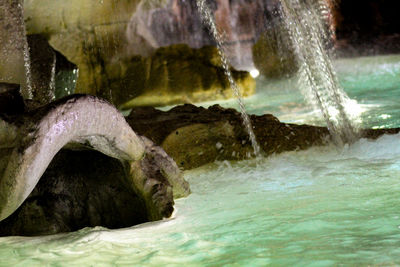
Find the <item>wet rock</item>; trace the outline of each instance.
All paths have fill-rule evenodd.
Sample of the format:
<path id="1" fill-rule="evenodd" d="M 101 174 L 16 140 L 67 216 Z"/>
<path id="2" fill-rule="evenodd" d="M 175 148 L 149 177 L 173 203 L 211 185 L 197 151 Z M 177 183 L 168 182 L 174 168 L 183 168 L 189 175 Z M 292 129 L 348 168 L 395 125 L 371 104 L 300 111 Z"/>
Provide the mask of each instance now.
<path id="1" fill-rule="evenodd" d="M 156 53 L 150 58 L 134 57 L 128 60 L 118 61 L 106 67 L 106 79 L 103 86 L 104 90 L 99 94 L 105 96 L 111 89 L 113 102 L 122 109 L 126 109 L 136 106 L 161 106 L 182 103 L 234 98 L 234 94 L 231 89 L 221 64 L 217 48 L 210 46 L 204 47 L 200 49 L 193 49 L 186 45 L 181 44 L 158 49 Z M 233 77 L 240 89 L 243 96 L 251 96 L 255 91 L 255 81 L 247 72 L 232 70 Z M 109 82 L 108 86 L 105 85 Z"/>
<path id="2" fill-rule="evenodd" d="M 4 234 L 37 234 L 63 232 L 94 224 L 109 227 L 120 227 L 131 224 L 133 219 L 119 216 L 103 215 L 115 208 L 119 215 L 125 213 L 126 203 L 133 202 L 143 203 L 139 217 L 135 217 L 136 222 L 158 220 L 171 216 L 173 209 L 174 197 L 187 196 L 190 192 L 189 187 L 176 164 L 162 149 L 156 146 L 149 140 L 137 136 L 128 125 L 120 113 L 112 106 L 103 100 L 91 96 L 77 95 L 56 101 L 36 109 L 27 109 L 25 113 L 8 116 L 0 113 L 0 172 L 0 221 Z M 59 152 L 62 147 L 76 150 L 89 149 L 96 150 L 112 158 L 107 160 L 84 151 L 70 157 L 70 152 Z M 86 207 L 93 208 L 93 214 L 89 213 L 80 217 Z M 77 190 L 75 185 L 80 185 L 85 177 L 90 180 Z M 42 174 L 46 172 L 52 178 L 41 180 Z M 91 166 L 95 169 L 88 173 L 85 166 Z M 77 178 L 76 183 L 66 180 Z M 105 185 L 92 185 L 97 181 Z M 89 192 L 93 188 L 101 193 Z M 109 168 L 114 171 L 108 172 L 103 168 Z M 113 194 L 117 205 L 112 203 Z M 130 193 L 136 200 L 129 199 Z M 115 174 L 121 178 L 117 182 Z M 102 197 L 106 203 L 100 204 Z M 96 162 L 91 165 L 87 160 Z M 126 190 L 119 189 L 122 185 Z M 47 168 L 51 163 L 53 167 Z M 121 191 L 121 196 L 116 195 Z"/>
<path id="3" fill-rule="evenodd" d="M 175 160 L 179 167 L 186 169 L 191 169 L 218 160 L 239 160 L 247 158 L 252 154 L 252 147 L 242 124 L 240 114 L 233 109 L 227 109 L 214 105 L 207 109 L 188 104 L 179 106 L 165 112 L 149 107 L 133 109 L 127 120 L 131 127 L 138 133 L 147 137 L 160 146 Z M 268 114 L 261 116 L 250 115 L 256 137 L 265 155 L 269 155 L 286 151 L 303 150 L 315 145 L 325 145 L 331 140 L 327 128 L 307 125 L 286 124 L 281 122 L 274 116 Z M 371 138 L 376 138 L 386 133 L 391 134 L 399 133 L 400 129 L 385 129 L 375 130 L 370 129 L 362 131 L 362 137 Z"/>
<path id="4" fill-rule="evenodd" d="M 160 0 L 154 1 L 113 1 L 107 0 L 96 2 L 86 0 L 82 1 L 75 0 L 61 3 L 52 1 L 45 2 L 33 0 L 25 2 L 25 18 L 28 35 L 41 35 L 46 37 L 53 48 L 58 51 L 79 68 L 79 74 L 75 92 L 101 96 L 114 103 L 114 93 L 109 87 L 116 88 L 121 85 L 128 91 L 131 98 L 136 96 L 142 91 L 138 87 L 134 89 L 125 87 L 130 84 L 135 84 L 134 80 L 141 80 L 143 74 L 148 72 L 147 68 L 135 72 L 135 76 L 124 71 L 132 69 L 136 70 L 142 60 L 132 58 L 138 55 L 148 58 L 152 56 L 158 48 L 175 44 L 185 43 L 194 48 L 200 48 L 206 45 L 216 45 L 203 26 L 197 11 L 195 1 Z M 232 63 L 239 67 L 242 61 L 251 62 L 251 46 L 255 39 L 256 24 L 263 20 L 262 11 L 267 8 L 264 4 L 240 0 L 233 3 L 231 8 L 229 1 L 222 0 L 212 4 L 217 18 L 218 27 L 225 30 L 227 38 L 224 42 Z M 187 96 L 187 102 L 193 102 L 192 99 L 200 97 L 200 93 L 194 97 L 190 88 L 188 96 L 182 95 L 177 97 L 176 103 L 181 103 Z M 155 60 L 152 71 L 165 72 L 163 62 Z M 199 78 L 195 78 L 196 83 L 206 83 L 202 88 L 207 88 L 207 82 Z M 121 60 L 130 62 L 116 67 Z M 214 70 L 209 71 L 213 78 L 217 75 Z M 203 92 L 206 98 L 210 97 L 210 92 Z M 142 101 L 155 102 L 147 97 Z M 119 75 L 115 75 L 115 68 L 119 69 Z M 235 25 L 230 24 L 230 20 L 235 21 Z M 230 96 L 222 95 L 222 99 Z M 117 97 L 115 103 L 120 104 Z M 190 69 L 187 74 L 193 74 Z M 239 35 L 240 41 L 235 40 Z M 149 65 L 145 62 L 144 67 Z"/>
<path id="5" fill-rule="evenodd" d="M 47 39 L 40 35 L 28 35 L 27 40 L 30 50 L 31 75 L 32 89 L 33 100 L 34 99 L 43 105 L 49 103 L 55 99 L 55 86 L 56 64 L 56 54 L 52 47 L 48 43 Z"/>
<path id="6" fill-rule="evenodd" d="M 90 93 L 94 95 L 96 92 L 96 80 L 92 79 L 98 70 L 95 66 L 99 63 L 107 61 L 111 59 L 117 54 L 125 52 L 125 31 L 131 16 L 135 11 L 136 7 L 140 0 L 128 1 L 116 1 L 106 0 L 100 1 L 82 0 L 74 0 L 65 2 L 45 1 L 31 0 L 33 1 L 25 1 L 24 7 L 27 33 L 32 35 L 37 34 L 44 36 L 48 39 L 51 46 L 62 54 L 71 62 L 78 66 L 80 73 L 77 88 L 77 93 Z"/>
<path id="7" fill-rule="evenodd" d="M 151 2 L 143 2 L 138 7 L 136 12 L 132 17 L 127 29 L 129 48 L 133 54 L 150 55 L 158 48 L 182 43 L 187 44 L 193 48 L 199 48 L 209 45 L 215 45 L 215 41 L 202 22 L 197 6 L 196 1 L 168 0 L 164 6 L 151 6 Z M 251 51 L 251 47 L 259 33 L 257 28 L 261 28 L 269 19 L 265 17 L 265 13 L 269 13 L 273 1 L 222 0 L 215 1 L 206 1 L 209 7 L 214 16 L 215 20 L 216 26 L 222 34 L 226 55 L 234 68 L 247 70 L 252 66 Z"/>
<path id="8" fill-rule="evenodd" d="M 288 34 L 282 33 L 287 30 L 282 27 L 276 26 L 265 31 L 259 38 L 252 48 L 253 59 L 255 67 L 259 70 L 262 75 L 269 78 L 280 78 L 292 75 L 297 72 L 298 66 L 293 48 L 290 45 L 291 42 L 288 38 Z"/>
<path id="9" fill-rule="evenodd" d="M 14 1 L 0 1 L 0 59 L 1 57 L 0 66 L 0 82 L 20 84 L 22 95 L 26 98 L 30 97 L 27 80 L 27 76 L 25 67 L 24 52 L 26 47 L 25 30 L 25 26 L 23 16 L 23 0 L 16 0 Z"/>
<path id="10" fill-rule="evenodd" d="M 160 111 L 153 108 L 135 108 L 127 118 L 128 123 L 136 132 L 149 138 L 154 142 L 162 146 L 167 153 L 175 160 L 179 167 L 190 169 L 218 160 L 238 160 L 247 158 L 252 152 L 252 147 L 242 124 L 240 114 L 233 109 L 224 109 L 217 105 L 206 109 L 187 104 L 182 106 L 178 106 L 167 112 Z M 252 115 L 251 118 L 258 141 L 267 155 L 280 152 L 307 148 L 313 145 L 323 145 L 326 141 L 328 132 L 325 128 L 300 125 L 292 125 L 280 123 L 278 119 L 271 115 L 256 116 Z"/>
<path id="11" fill-rule="evenodd" d="M 20 207 L 8 218 L 0 222 L 0 235 L 41 235 L 75 231 L 86 227 L 103 226 L 109 228 L 119 228 L 131 226 L 148 221 L 148 215 L 144 200 L 137 195 L 129 186 L 124 184 L 125 171 L 123 166 L 118 160 L 110 158 L 100 153 L 92 151 L 75 151 L 63 150 L 57 154 L 33 191 Z"/>
<path id="12" fill-rule="evenodd" d="M 54 99 L 54 93 L 56 85 L 57 65 L 57 55 L 60 55 L 49 44 L 47 40 L 49 33 L 44 31 L 43 35 L 35 34 L 26 36 L 24 16 L 24 8 L 23 10 L 24 1 L 2 1 L 0 4 L 0 59 L 0 82 L 15 83 L 19 84 L 21 93 L 24 99 L 33 99 L 41 105 L 47 104 Z"/>
<path id="13" fill-rule="evenodd" d="M 155 146 L 151 141 L 144 138 L 147 153 L 141 161 L 133 162 L 129 165 L 129 175 L 127 176 L 129 184 L 132 188 L 136 188 L 137 193 L 144 199 L 147 207 L 148 214 L 148 218 L 152 221 L 170 217 L 173 211 L 173 196 L 178 197 L 187 196 L 190 192 L 188 184 L 184 181 L 181 173 L 173 160 L 160 148 Z M 177 186 L 177 177 L 181 178 Z M 172 183 L 175 183 L 173 194 Z"/>
<path id="14" fill-rule="evenodd" d="M 102 226 L 112 229 L 127 227 L 146 222 L 170 217 L 173 211 L 174 199 L 186 196 L 190 193 L 189 185 L 183 178 L 182 173 L 174 162 L 161 148 L 156 146 L 149 140 L 143 137 L 146 144 L 146 152 L 144 158 L 139 161 L 124 163 L 95 151 L 85 150 L 62 150 L 56 155 L 37 185 L 25 201 L 11 216 L 0 222 L 0 236 L 11 235 L 43 235 L 74 231 L 87 227 Z"/>

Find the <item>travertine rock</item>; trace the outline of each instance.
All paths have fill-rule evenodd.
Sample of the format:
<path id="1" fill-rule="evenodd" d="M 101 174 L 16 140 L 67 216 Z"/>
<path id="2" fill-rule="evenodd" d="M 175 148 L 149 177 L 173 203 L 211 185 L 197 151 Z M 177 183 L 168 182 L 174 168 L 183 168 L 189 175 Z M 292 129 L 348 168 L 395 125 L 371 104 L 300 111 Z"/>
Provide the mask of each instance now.
<path id="1" fill-rule="evenodd" d="M 192 49 L 186 45 L 175 45 L 159 49 L 151 58 L 134 57 L 128 60 L 118 61 L 113 64 L 108 65 L 106 69 L 106 78 L 109 82 L 109 86 L 103 86 L 106 90 L 102 91 L 101 95 L 107 95 L 107 89 L 111 89 L 113 102 L 118 106 L 124 109 L 136 106 L 159 106 L 183 103 L 190 103 L 213 100 L 234 98 L 234 94 L 224 73 L 220 60 L 217 49 L 211 46 L 204 47 L 200 49 Z M 255 81 L 247 72 L 232 70 L 232 74 L 240 89 L 243 96 L 251 96 L 255 91 Z"/>
<path id="2" fill-rule="evenodd" d="M 190 105 L 182 105 L 165 112 L 150 107 L 133 109 L 127 120 L 131 127 L 139 134 L 147 137 L 160 146 L 175 160 L 179 167 L 186 169 L 191 169 L 218 160 L 240 160 L 252 155 L 252 147 L 242 124 L 240 114 L 232 109 L 224 109 L 217 105 L 211 107 L 207 109 Z M 257 140 L 266 156 L 280 152 L 306 149 L 314 145 L 323 145 L 328 143 L 330 139 L 328 128 L 305 125 L 288 124 L 280 122 L 275 116 L 268 114 L 261 116 L 250 115 L 251 120 Z M 369 129 L 363 131 L 361 137 L 376 138 L 381 135 L 398 133 L 400 129 L 381 129 L 377 130 Z"/>
<path id="3" fill-rule="evenodd" d="M 160 148 L 155 146 L 151 141 L 137 136 L 128 125 L 122 115 L 111 104 L 92 96 L 74 95 L 38 108 L 34 104 L 19 110 L 5 109 L 0 115 L 0 143 L 0 234 L 27 234 L 32 235 L 74 230 L 87 226 L 101 225 L 108 227 L 130 226 L 133 221 L 141 222 L 157 220 L 171 216 L 174 202 L 172 198 L 187 196 L 190 192 L 189 187 L 173 160 Z M 115 161 L 98 158 L 101 163 L 94 163 L 93 168 L 100 168 L 89 175 L 86 169 L 85 160 L 72 160 L 71 166 L 68 165 L 68 156 L 56 161 L 55 166 L 51 172 L 51 181 L 42 183 L 41 178 L 57 153 L 65 147 L 75 150 L 85 148 L 93 149 L 120 161 L 119 167 L 115 167 Z M 119 206 L 115 209 L 121 214 L 126 212 L 130 198 L 136 199 L 132 208 L 139 213 L 140 217 L 135 217 L 131 209 L 127 215 L 114 218 L 112 214 L 102 216 L 103 211 L 108 213 L 113 205 Z M 121 186 L 116 186 L 115 175 L 103 170 L 107 166 L 107 162 L 111 163 L 110 168 L 119 173 L 119 181 L 125 188 L 120 196 L 114 196 L 114 202 L 111 200 Z M 90 181 L 82 183 L 83 188 L 76 188 L 75 184 L 69 181 L 68 170 L 75 170 L 71 177 L 77 177 L 79 185 L 87 175 Z M 5 98 L 7 102 L 24 101 L 20 98 L 15 99 L 7 97 L 10 90 L 0 95 L 0 101 Z M 102 174 L 99 183 L 105 182 L 104 186 L 93 186 L 93 182 Z M 105 194 L 88 192 L 92 190 L 105 190 Z M 93 156 L 89 152 L 81 152 L 85 155 Z M 82 206 L 90 208 L 86 211 L 82 210 Z M 76 152 L 76 158 L 83 156 Z M 94 156 L 92 161 L 97 161 L 98 157 Z M 111 204 L 102 204 L 102 200 Z M 58 165 L 63 164 L 64 168 Z M 94 210 L 90 210 L 91 205 Z"/>

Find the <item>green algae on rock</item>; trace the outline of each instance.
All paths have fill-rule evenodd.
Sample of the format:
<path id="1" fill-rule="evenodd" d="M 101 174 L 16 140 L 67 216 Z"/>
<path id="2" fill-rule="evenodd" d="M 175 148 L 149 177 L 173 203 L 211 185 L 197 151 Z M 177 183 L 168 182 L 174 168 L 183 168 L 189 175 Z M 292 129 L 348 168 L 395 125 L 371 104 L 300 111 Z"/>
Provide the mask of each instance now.
<path id="1" fill-rule="evenodd" d="M 123 109 L 127 109 L 136 106 L 160 106 L 184 103 L 192 103 L 210 100 L 227 99 L 234 98 L 234 94 L 230 87 L 221 64 L 217 48 L 211 46 L 207 46 L 199 49 L 193 49 L 188 46 L 183 44 L 160 48 L 156 51 L 154 55 L 148 58 L 137 56 L 128 59 L 122 60 L 106 66 L 106 73 L 109 80 L 109 87 L 102 87 L 105 89 L 99 94 L 106 96 L 110 87 L 113 103 Z M 232 70 L 233 76 L 239 87 L 243 96 L 249 96 L 255 93 L 255 80 L 250 76 L 248 72 Z"/>
<path id="2" fill-rule="evenodd" d="M 135 132 L 150 139 L 156 144 L 161 146 L 176 162 L 178 166 L 186 170 L 196 168 L 216 160 L 238 160 L 247 159 L 252 153 L 252 147 L 249 141 L 248 136 L 242 126 L 240 113 L 233 109 L 226 109 L 216 105 L 212 106 L 207 109 L 188 104 L 179 106 L 167 111 L 161 111 L 151 107 L 134 108 L 131 113 L 126 119 Z M 314 146 L 329 145 L 331 137 L 327 128 L 309 125 L 299 125 L 280 122 L 277 118 L 270 114 L 266 114 L 261 116 L 251 115 L 250 119 L 254 128 L 254 132 L 263 152 L 267 156 L 288 151 L 304 150 Z M 384 134 L 395 134 L 399 132 L 400 128 L 392 129 L 367 129 L 362 131 L 361 137 L 375 139 Z"/>

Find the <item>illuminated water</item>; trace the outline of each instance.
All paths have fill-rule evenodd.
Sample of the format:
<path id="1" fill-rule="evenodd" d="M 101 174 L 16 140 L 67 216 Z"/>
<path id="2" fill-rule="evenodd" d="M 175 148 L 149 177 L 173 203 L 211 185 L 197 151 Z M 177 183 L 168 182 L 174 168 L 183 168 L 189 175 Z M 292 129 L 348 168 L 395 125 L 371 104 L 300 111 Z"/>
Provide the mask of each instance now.
<path id="1" fill-rule="evenodd" d="M 264 266 L 268 264 L 285 266 L 300 265 L 304 266 L 369 265 L 391 266 L 400 264 L 400 135 L 382 137 L 376 141 L 361 140 L 339 152 L 335 147 L 316 147 L 306 151 L 285 153 L 262 160 L 261 165 L 251 161 L 217 163 L 185 173 L 193 192 L 188 198 L 177 201 L 175 219 L 120 230 L 86 229 L 71 234 L 33 238 L 9 237 L 0 239 L 0 266 L 219 266 Z M 400 93 L 400 56 L 343 60 L 337 63 L 342 82 L 348 93 L 358 99 L 365 111 L 362 116 L 368 120 L 366 124 L 377 127 L 383 126 L 400 127 L 399 101 Z M 291 83 L 281 82 L 282 87 L 269 98 L 263 92 L 249 102 L 254 111 L 279 111 L 280 118 L 293 121 L 308 121 L 323 123 L 316 114 L 311 114 L 305 103 L 294 104 L 301 96 L 292 95 Z M 267 83 L 260 83 L 260 91 Z M 266 100 L 270 100 L 269 105 L 265 106 Z M 279 108 L 285 103 L 285 108 Z"/>
<path id="2" fill-rule="evenodd" d="M 31 99 L 33 98 L 32 85 L 32 77 L 31 66 L 30 53 L 30 49 L 28 43 L 25 25 L 24 19 L 20 19 L 22 20 L 22 25 L 23 29 L 22 34 L 23 32 L 23 54 L 25 73 L 26 78 L 25 85 L 26 88 L 22 88 L 22 89 L 21 93 L 23 97 L 27 99 Z M 21 18 L 24 18 L 24 13 L 23 4 L 19 3 L 18 3 L 18 8 L 21 15 Z"/>
<path id="3" fill-rule="evenodd" d="M 345 59 L 335 60 L 334 65 L 341 85 L 349 96 L 360 104 L 361 110 L 353 110 L 354 113 L 361 113 L 362 127 L 386 128 L 395 127 L 399 127 L 400 123 L 400 77 L 400 55 L 387 55 L 389 56 L 370 57 L 366 57 L 351 59 Z M 260 77 L 257 81 L 257 94 L 246 99 L 246 105 L 249 113 L 260 115 L 268 113 L 277 116 L 280 120 L 285 122 L 304 123 L 319 125 L 326 125 L 322 116 L 319 112 L 315 112 L 312 107 L 303 100 L 303 97 L 299 91 L 296 80 L 266 80 Z M 230 100 L 218 103 L 222 106 L 238 108 L 234 101 Z M 208 102 L 201 104 L 206 107 L 218 102 Z"/>
<path id="4" fill-rule="evenodd" d="M 287 30 L 279 31 L 279 34 L 288 35 L 290 41 L 296 56 L 299 67 L 299 88 L 308 102 L 321 112 L 331 135 L 336 144 L 351 143 L 357 139 L 357 134 L 359 126 L 357 119 L 352 119 L 347 109 L 347 104 L 351 101 L 341 87 L 334 69 L 324 40 L 329 40 L 329 34 L 326 29 L 320 13 L 317 9 L 329 10 L 326 1 L 304 0 L 281 0 L 280 16 Z M 353 100 L 352 105 L 357 105 Z"/>

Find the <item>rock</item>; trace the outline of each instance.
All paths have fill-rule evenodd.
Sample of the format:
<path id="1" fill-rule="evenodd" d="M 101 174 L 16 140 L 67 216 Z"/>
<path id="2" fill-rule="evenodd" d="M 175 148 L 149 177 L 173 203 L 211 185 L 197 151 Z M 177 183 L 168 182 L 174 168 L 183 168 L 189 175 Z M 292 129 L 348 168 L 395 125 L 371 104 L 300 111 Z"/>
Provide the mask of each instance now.
<path id="1" fill-rule="evenodd" d="M 183 177 L 183 174 L 175 162 L 161 147 L 156 145 L 149 139 L 143 136 L 141 136 L 146 148 L 146 155 L 147 159 L 143 160 L 147 163 L 151 163 L 148 168 L 155 168 L 155 166 L 161 171 L 163 175 L 168 181 L 172 185 L 174 198 L 180 198 L 188 196 L 190 194 L 190 190 L 189 185 Z"/>
<path id="2" fill-rule="evenodd" d="M 114 66 L 117 61 L 137 61 L 133 57 L 137 55 L 148 57 L 152 56 L 158 48 L 175 44 L 186 43 L 195 48 L 199 48 L 205 45 L 216 45 L 203 26 L 196 10 L 196 4 L 192 1 L 161 0 L 153 1 L 113 1 L 109 0 L 97 1 L 92 0 L 60 2 L 41 0 L 30 0 L 25 2 L 25 18 L 28 35 L 40 35 L 46 37 L 52 47 L 62 54 L 79 68 L 79 75 L 77 83 L 76 93 L 85 93 L 104 97 L 113 103 L 114 93 L 109 90 L 110 86 L 118 87 L 116 80 L 123 80 L 120 84 L 124 85 L 132 83 L 132 75 L 120 76 L 114 76 L 116 67 L 122 75 L 126 69 L 136 69 L 138 63 L 129 63 L 122 66 Z M 262 11 L 267 9 L 266 5 L 259 3 L 248 3 L 248 1 L 237 1 L 232 4 L 232 13 L 227 12 L 231 4 L 224 0 L 220 0 L 213 4 L 213 9 L 218 19 L 217 24 L 229 33 L 225 42 L 231 63 L 241 65 L 241 61 L 251 62 L 251 45 L 254 41 L 256 32 L 256 23 L 262 24 L 263 18 Z M 188 96 L 189 103 L 194 96 L 181 95 L 171 102 L 180 103 Z M 155 61 L 153 70 L 163 72 L 163 62 Z M 235 21 L 239 32 L 234 31 L 234 26 L 229 24 L 230 19 Z M 155 102 L 147 96 L 142 100 L 149 103 Z M 200 78 L 193 79 L 198 83 L 208 83 Z M 202 93 L 207 94 L 202 98 L 207 99 L 211 96 L 208 91 Z M 146 73 L 147 68 L 136 72 L 140 74 Z M 140 89 L 136 89 L 132 96 L 136 96 Z M 218 74 L 211 73 L 213 78 Z M 142 79 L 136 75 L 134 79 Z M 249 21 L 245 16 L 252 17 Z M 197 93 L 195 98 L 201 98 Z M 239 43 L 235 38 L 239 36 Z M 223 98 L 230 97 L 223 94 Z M 174 40 L 165 40 L 169 38 Z"/>
<path id="3" fill-rule="evenodd" d="M 283 27 L 275 26 L 265 31 L 259 38 L 252 48 L 253 60 L 255 66 L 263 76 L 270 78 L 281 78 L 295 74 L 298 68 L 293 48 L 290 46 L 291 40 L 285 39 L 288 35 L 280 31 L 286 31 Z"/>
<path id="4" fill-rule="evenodd" d="M 23 18 L 23 3 L 19 1 L 4 1 L 0 3 L 0 12 L 5 14 L 0 14 L 0 58 L 2 58 L 0 65 L 0 81 L 19 84 L 21 93 L 25 99 L 33 99 L 42 106 L 54 100 L 57 76 L 60 72 L 60 65 L 58 61 L 62 61 L 63 57 L 50 46 L 44 35 L 35 34 L 26 36 L 24 19 Z"/>
<path id="5" fill-rule="evenodd" d="M 25 34 L 25 26 L 23 18 L 23 1 L 19 0 L 12 1 L 0 1 L 0 59 L 1 57 L 0 66 L 0 82 L 13 83 L 21 85 L 21 92 L 24 98 L 31 98 L 29 90 L 29 73 L 26 72 L 25 65 L 25 58 L 24 53 L 27 48 Z"/>
<path id="6" fill-rule="evenodd" d="M 153 108 L 135 108 L 127 118 L 128 123 L 136 132 L 149 138 L 157 144 L 163 147 L 167 154 L 171 156 L 181 168 L 190 169 L 218 160 L 238 160 L 248 158 L 252 151 L 252 147 L 242 124 L 240 114 L 233 109 L 225 109 L 216 105 L 206 109 L 187 104 L 182 106 L 178 106 L 167 112 L 160 111 Z M 319 127 L 292 125 L 281 123 L 273 115 L 264 115 L 262 116 L 251 116 L 255 133 L 260 144 L 266 155 L 298 149 L 304 149 L 313 145 L 325 144 L 328 133 L 327 129 Z"/>
<path id="7" fill-rule="evenodd" d="M 33 98 L 37 101 L 42 105 L 49 103 L 55 99 L 55 89 L 56 83 L 55 79 L 56 73 L 56 54 L 52 47 L 48 44 L 47 39 L 40 35 L 28 35 L 27 40 L 30 50 L 31 76 L 32 88 L 32 92 Z"/>
<path id="8" fill-rule="evenodd" d="M 106 95 L 110 87 L 111 89 L 113 103 L 123 109 L 127 109 L 136 106 L 160 106 L 191 102 L 191 103 L 204 101 L 233 98 L 234 94 L 231 89 L 220 62 L 218 51 L 215 47 L 210 46 L 199 49 L 192 49 L 186 45 L 175 45 L 159 49 L 151 58 L 134 57 L 128 60 L 119 61 L 107 66 L 105 77 L 110 82 L 109 86 L 102 86 L 105 90 L 100 93 L 100 95 Z M 240 89 L 243 96 L 251 96 L 255 91 L 255 80 L 246 72 L 232 70 L 232 74 Z"/>
<path id="9" fill-rule="evenodd" d="M 119 1 L 105 0 L 101 1 L 85 0 L 76 0 L 60 2 L 41 0 L 29 0 L 24 3 L 27 34 L 38 34 L 47 37 L 51 46 L 62 54 L 71 62 L 78 66 L 80 73 L 76 92 L 95 94 L 97 89 L 96 79 L 99 68 L 93 67 L 110 60 L 117 54 L 124 53 L 126 42 L 125 31 L 131 16 L 136 9 L 139 0 L 127 1 Z"/>
<path id="10" fill-rule="evenodd" d="M 196 1 L 186 1 L 168 0 L 166 5 L 160 6 L 155 5 L 150 1 L 142 1 L 138 6 L 136 11 L 132 16 L 128 25 L 126 33 L 129 46 L 129 50 L 132 54 L 146 56 L 151 56 L 157 48 L 184 43 L 193 48 L 200 48 L 207 45 L 213 45 L 214 43 L 211 36 L 204 28 L 197 9 Z"/>
<path id="11" fill-rule="evenodd" d="M 0 94 L 1 94 L 11 91 L 15 91 L 19 92 L 20 86 L 19 84 L 6 83 L 0 82 Z M 3 103 L 6 104 L 6 102 L 7 101 L 1 100 L 5 102 Z"/>
<path id="12" fill-rule="evenodd" d="M 144 204 L 147 220 L 157 220 L 171 216 L 173 209 L 173 196 L 179 197 L 186 196 L 190 193 L 188 185 L 174 162 L 162 149 L 158 148 L 148 140 L 144 141 L 134 133 L 120 113 L 108 103 L 92 96 L 79 95 L 65 98 L 36 109 L 26 108 L 27 112 L 12 115 L 0 114 L 0 137 L 7 139 L 0 142 L 0 222 L 13 214 L 22 203 L 22 215 L 16 215 L 18 219 L 12 219 L 12 226 L 7 226 L 6 229 L 18 229 L 36 210 L 41 223 L 58 224 L 52 231 L 62 231 L 66 229 L 60 224 L 65 218 L 48 219 L 54 207 L 58 205 L 64 206 L 77 201 L 57 197 L 55 204 L 32 202 L 27 201 L 32 195 L 36 185 L 55 155 L 61 148 L 66 147 L 77 149 L 84 147 L 97 150 L 108 156 L 120 160 L 124 169 L 125 186 L 139 197 Z M 75 219 L 70 219 L 74 222 L 63 222 L 69 226 L 75 225 Z M 68 179 L 68 175 L 60 174 L 60 179 Z M 63 187 L 64 182 L 60 182 L 63 189 L 68 190 L 68 183 Z M 76 168 L 85 168 L 84 164 Z M 43 192 L 44 200 L 47 193 Z M 101 170 L 95 174 L 101 175 Z M 85 190 L 91 190 L 89 185 Z M 29 233 L 34 228 L 28 228 Z M 52 190 L 47 192 L 54 195 Z M 66 208 L 74 211 L 73 207 Z"/>
<path id="13" fill-rule="evenodd" d="M 10 153 L 10 148 L 12 148 L 16 145 L 18 133 L 17 134 L 18 127 L 8 122 L 7 121 L 8 117 L 24 113 L 25 111 L 25 105 L 21 95 L 19 91 L 21 86 L 14 84 L 0 83 L 0 170 L 0 174 L 2 174 L 5 168 L 8 161 L 8 157 Z M 7 160 L 3 161 L 1 159 L 7 157 Z"/>
<path id="14" fill-rule="evenodd" d="M 129 127 L 122 116 L 113 106 L 102 100 L 89 96 L 80 95 L 67 98 L 54 102 L 39 109 L 31 111 L 21 115 L 7 118 L 7 123 L 18 127 L 17 143 L 12 152 L 4 172 L 0 174 L 0 220 L 4 219 L 13 212 L 26 199 L 57 152 L 68 143 L 81 143 L 118 159 L 131 161 L 140 159 L 145 151 L 143 143 Z M 111 121 L 113 125 L 106 125 L 107 121 Z"/>
<path id="15" fill-rule="evenodd" d="M 145 157 L 139 161 L 134 161 L 126 164 L 95 151 L 85 150 L 61 150 L 54 158 L 35 188 L 20 207 L 9 217 L 0 222 L 0 236 L 11 235 L 23 235 L 28 236 L 52 234 L 75 231 L 87 227 L 101 226 L 113 229 L 127 227 L 146 222 L 170 217 L 173 211 L 174 199 L 187 196 L 190 192 L 188 183 L 184 180 L 181 172 L 172 159 L 160 148 L 156 146 L 149 140 L 143 137 L 146 144 Z"/>
<path id="16" fill-rule="evenodd" d="M 121 162 L 94 151 L 78 151 L 62 150 L 56 155 L 37 185 L 21 206 L 8 218 L 0 222 L 0 236 L 13 235 L 22 235 L 27 236 L 52 234 L 75 231 L 87 227 L 101 226 L 113 229 L 132 226 L 141 223 L 149 221 L 147 211 L 144 200 L 135 193 L 129 186 L 124 184 L 125 169 Z"/>
<path id="17" fill-rule="evenodd" d="M 144 138 L 146 145 L 146 153 L 144 158 L 140 161 L 132 162 L 129 167 L 128 183 L 130 187 L 135 188 L 138 193 L 145 201 L 147 208 L 149 221 L 152 221 L 170 217 L 173 211 L 173 197 L 180 197 L 187 196 L 190 192 L 188 184 L 184 179 L 179 169 L 175 163 L 161 148 L 157 147 L 149 140 Z M 175 189 L 174 193 L 172 188 L 173 184 Z"/>
<path id="18" fill-rule="evenodd" d="M 193 48 L 199 48 L 210 45 L 215 45 L 213 38 L 206 29 L 203 24 L 195 1 L 168 0 L 166 5 L 149 7 L 149 5 L 145 6 L 144 1 L 139 5 L 136 12 L 132 17 L 127 29 L 128 42 L 130 51 L 134 54 L 149 56 L 158 48 L 183 43 L 188 45 Z M 258 34 L 258 27 L 265 24 L 268 21 L 264 14 L 269 12 L 269 7 L 272 3 L 265 3 L 265 1 L 227 0 L 207 1 L 207 3 L 215 19 L 216 26 L 222 34 L 227 57 L 232 66 L 237 69 L 248 70 L 252 67 L 251 51 L 251 47 Z"/>
<path id="19" fill-rule="evenodd" d="M 187 104 L 182 106 L 178 106 L 168 111 L 161 111 L 150 107 L 134 108 L 127 118 L 129 125 L 139 134 L 147 137 L 160 146 L 174 159 L 180 168 L 187 169 L 192 169 L 217 160 L 239 160 L 247 158 L 252 154 L 252 147 L 242 124 L 240 114 L 232 109 L 224 109 L 217 105 L 206 109 Z M 265 156 L 286 151 L 303 150 L 315 145 L 323 145 L 328 143 L 330 139 L 328 130 L 324 127 L 281 123 L 278 119 L 271 115 L 256 116 L 251 114 L 251 120 L 254 128 L 254 132 Z M 361 137 L 376 138 L 386 133 L 391 134 L 399 133 L 400 129 L 382 129 L 378 130 L 364 130 Z"/>

